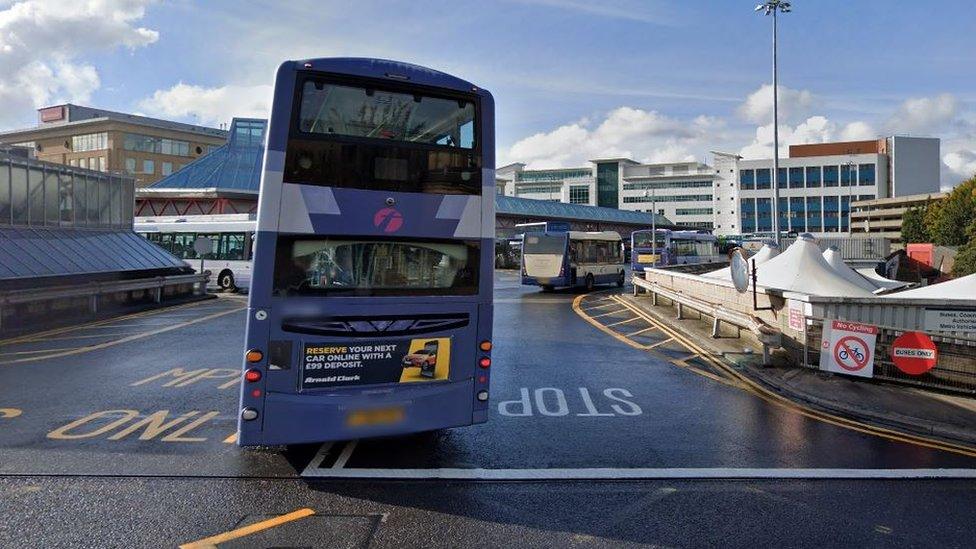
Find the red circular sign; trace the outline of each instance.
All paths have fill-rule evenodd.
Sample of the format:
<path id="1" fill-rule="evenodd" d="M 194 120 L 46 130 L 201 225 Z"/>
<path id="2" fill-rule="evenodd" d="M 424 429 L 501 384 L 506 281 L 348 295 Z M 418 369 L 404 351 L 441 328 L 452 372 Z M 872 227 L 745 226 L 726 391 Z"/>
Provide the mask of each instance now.
<path id="1" fill-rule="evenodd" d="M 930 337 L 920 332 L 906 332 L 895 339 L 892 344 L 891 351 L 891 357 L 896 367 L 903 372 L 910 375 L 921 375 L 932 369 L 937 364 L 937 349 Z"/>
<path id="2" fill-rule="evenodd" d="M 374 214 L 374 226 L 381 229 L 387 233 L 395 232 L 401 228 L 403 224 L 403 216 L 399 211 L 391 207 L 387 207 L 379 210 Z"/>
<path id="3" fill-rule="evenodd" d="M 834 356 L 837 364 L 846 370 L 854 372 L 861 370 L 867 365 L 870 359 L 867 343 L 861 338 L 854 336 L 847 336 L 841 338 L 836 344 L 834 348 Z"/>

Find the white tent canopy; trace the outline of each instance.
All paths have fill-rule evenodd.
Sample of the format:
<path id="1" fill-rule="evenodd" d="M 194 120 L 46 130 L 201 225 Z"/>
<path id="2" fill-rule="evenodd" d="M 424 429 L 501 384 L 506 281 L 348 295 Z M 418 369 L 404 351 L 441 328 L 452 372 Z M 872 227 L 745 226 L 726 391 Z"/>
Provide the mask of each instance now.
<path id="1" fill-rule="evenodd" d="M 892 290 L 905 287 L 910 285 L 912 283 L 886 278 L 876 272 L 874 268 L 866 268 L 868 267 L 855 269 L 857 273 L 863 276 L 880 288 L 886 290 Z"/>
<path id="2" fill-rule="evenodd" d="M 881 287 L 868 280 L 845 263 L 840 252 L 835 246 L 830 246 L 822 255 L 829 266 L 842 277 L 852 283 L 864 289 L 873 293 Z"/>
<path id="3" fill-rule="evenodd" d="M 888 294 L 881 297 L 920 299 L 941 299 L 958 301 L 959 300 L 971 302 L 976 302 L 976 273 L 944 282 L 896 293 Z"/>
<path id="4" fill-rule="evenodd" d="M 821 296 L 864 297 L 872 297 L 872 291 L 858 285 L 841 276 L 824 258 L 812 235 L 802 234 L 791 246 L 756 269 L 757 285 L 769 288 Z"/>
<path id="5" fill-rule="evenodd" d="M 747 260 L 750 270 L 754 261 L 757 266 L 775 257 L 780 253 L 778 245 L 772 242 L 769 242 L 764 244 L 759 251 Z M 731 280 L 731 272 L 729 266 L 703 274 L 702 276 L 712 278 L 727 280 Z"/>

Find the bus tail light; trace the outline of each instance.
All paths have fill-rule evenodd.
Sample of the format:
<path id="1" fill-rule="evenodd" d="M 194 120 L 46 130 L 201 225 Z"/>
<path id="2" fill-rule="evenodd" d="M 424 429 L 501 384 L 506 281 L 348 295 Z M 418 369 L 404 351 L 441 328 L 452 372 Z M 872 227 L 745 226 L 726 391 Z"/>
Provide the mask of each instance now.
<path id="1" fill-rule="evenodd" d="M 479 366 L 482 368 L 489 368 L 491 364 L 491 359 L 488 357 L 482 357 L 479 361 Z"/>
<path id="2" fill-rule="evenodd" d="M 485 340 L 480 343 L 479 348 L 483 351 L 487 352 L 491 350 L 492 348 L 492 342 L 489 340 Z"/>
<path id="3" fill-rule="evenodd" d="M 247 351 L 245 355 L 247 362 L 254 363 L 260 362 L 263 358 L 263 354 L 260 350 L 252 349 Z"/>
<path id="4" fill-rule="evenodd" d="M 482 402 L 486 402 L 489 398 L 489 394 L 487 390 L 482 390 L 477 393 L 477 400 Z"/>
<path id="5" fill-rule="evenodd" d="M 251 382 L 256 382 L 260 380 L 262 376 L 260 370 L 254 369 L 250 369 L 245 372 L 245 376 L 246 381 Z"/>
<path id="6" fill-rule="evenodd" d="M 255 398 L 260 398 L 262 393 L 260 389 L 255 389 L 251 392 L 251 396 Z"/>

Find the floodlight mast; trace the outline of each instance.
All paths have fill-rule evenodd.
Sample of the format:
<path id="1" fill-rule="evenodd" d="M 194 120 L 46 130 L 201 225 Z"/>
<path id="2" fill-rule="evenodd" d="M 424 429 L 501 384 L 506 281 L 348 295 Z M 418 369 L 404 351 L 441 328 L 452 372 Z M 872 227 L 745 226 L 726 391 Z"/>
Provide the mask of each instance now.
<path id="1" fill-rule="evenodd" d="M 786 13 L 791 13 L 791 3 L 783 0 L 769 0 L 756 6 L 755 11 L 760 12 L 767 16 L 772 15 L 773 25 L 773 112 L 773 126 L 774 140 L 772 184 L 773 195 L 772 212 L 772 226 L 775 242 L 780 245 L 779 208 L 779 181 L 778 136 L 778 93 L 777 48 L 777 12 Z"/>

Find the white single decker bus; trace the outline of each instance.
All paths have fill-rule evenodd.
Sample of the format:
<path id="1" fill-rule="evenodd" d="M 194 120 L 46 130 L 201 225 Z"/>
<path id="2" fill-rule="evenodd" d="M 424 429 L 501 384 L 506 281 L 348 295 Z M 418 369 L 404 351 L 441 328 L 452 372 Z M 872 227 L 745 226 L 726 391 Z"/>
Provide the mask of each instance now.
<path id="1" fill-rule="evenodd" d="M 152 242 L 186 262 L 199 273 L 202 268 L 212 273 L 208 285 L 229 291 L 250 288 L 253 246 L 256 222 L 253 214 L 225 214 L 220 215 L 143 217 L 135 219 L 134 230 Z M 211 242 L 211 252 L 201 255 L 196 252 L 194 244 L 198 237 L 208 237 Z"/>
<path id="2" fill-rule="evenodd" d="M 523 285 L 540 285 L 545 292 L 558 287 L 584 286 L 588 291 L 598 284 L 613 284 L 623 286 L 625 279 L 625 264 L 621 236 L 616 232 L 611 231 L 595 232 L 568 231 L 526 232 L 523 239 L 521 269 Z"/>

